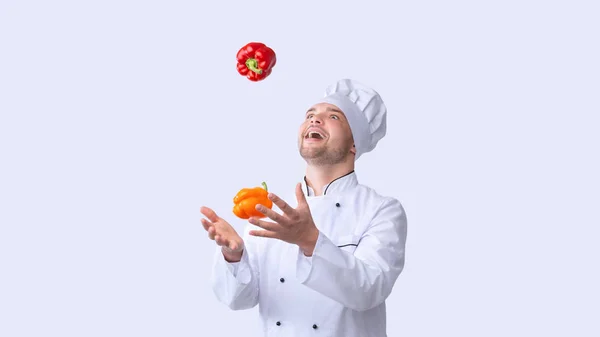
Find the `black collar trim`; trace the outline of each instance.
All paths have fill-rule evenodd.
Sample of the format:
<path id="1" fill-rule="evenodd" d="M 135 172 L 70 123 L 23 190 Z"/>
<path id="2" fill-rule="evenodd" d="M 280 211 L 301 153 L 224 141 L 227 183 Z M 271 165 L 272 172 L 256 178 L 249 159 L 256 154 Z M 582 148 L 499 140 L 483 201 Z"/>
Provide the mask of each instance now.
<path id="1" fill-rule="evenodd" d="M 331 181 L 327 186 L 323 194 L 324 195 L 326 195 L 327 191 L 327 190 L 331 185 L 335 181 L 345 177 L 355 172 L 355 170 L 351 170 L 351 171 Z M 306 187 L 306 194 L 309 195 L 309 188 L 308 183 L 306 179 L 306 176 L 304 176 L 304 179 Z"/>

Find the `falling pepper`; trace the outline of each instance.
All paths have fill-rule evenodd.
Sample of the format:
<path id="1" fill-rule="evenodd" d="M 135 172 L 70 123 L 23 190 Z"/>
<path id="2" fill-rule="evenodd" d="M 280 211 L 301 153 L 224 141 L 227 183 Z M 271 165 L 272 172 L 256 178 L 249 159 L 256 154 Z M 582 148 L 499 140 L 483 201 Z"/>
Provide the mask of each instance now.
<path id="1" fill-rule="evenodd" d="M 237 60 L 237 69 L 240 74 L 255 82 L 260 81 L 264 79 L 271 74 L 272 70 L 276 63 L 276 56 L 274 51 L 263 43 L 257 42 L 251 42 L 240 48 L 236 56 Z"/>
<path id="2" fill-rule="evenodd" d="M 262 182 L 262 187 L 244 188 L 239 191 L 233 199 L 234 204 L 233 213 L 240 218 L 245 219 L 252 217 L 265 218 L 264 214 L 260 212 L 255 208 L 258 203 L 270 209 L 272 208 L 272 201 L 267 197 L 268 191 L 266 183 Z"/>

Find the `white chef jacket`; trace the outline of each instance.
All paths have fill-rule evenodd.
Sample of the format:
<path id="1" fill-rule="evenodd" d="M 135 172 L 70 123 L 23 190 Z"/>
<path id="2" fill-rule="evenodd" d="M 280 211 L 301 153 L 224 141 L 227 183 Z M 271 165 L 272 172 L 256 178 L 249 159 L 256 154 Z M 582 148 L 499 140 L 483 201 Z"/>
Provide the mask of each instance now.
<path id="1" fill-rule="evenodd" d="M 394 198 L 380 195 L 373 189 L 358 183 L 356 173 L 352 171 L 327 185 L 322 196 L 315 196 L 305 179 L 302 184 L 315 223 L 320 232 L 312 257 L 305 256 L 298 246 L 276 239 L 249 236 L 248 230 L 261 228 L 248 223 L 243 234 L 245 245 L 241 260 L 236 263 L 229 263 L 224 259 L 220 247 L 217 247 L 212 273 L 212 287 L 217 299 L 233 310 L 249 309 L 258 305 L 264 336 L 304 337 L 309 336 L 346 337 L 386 337 L 386 312 L 385 301 L 404 266 L 407 229 L 407 219 L 402 204 Z M 293 208 L 298 204 L 294 193 L 286 200 Z"/>

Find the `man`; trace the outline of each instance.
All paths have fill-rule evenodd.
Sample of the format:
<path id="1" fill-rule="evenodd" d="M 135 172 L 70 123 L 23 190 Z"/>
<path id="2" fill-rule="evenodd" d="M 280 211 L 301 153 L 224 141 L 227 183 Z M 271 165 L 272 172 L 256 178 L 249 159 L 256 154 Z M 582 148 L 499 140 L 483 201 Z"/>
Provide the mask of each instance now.
<path id="1" fill-rule="evenodd" d="M 202 207 L 200 212 L 207 217 L 201 221 L 209 236 L 218 246 L 213 272 L 213 289 L 218 299 L 233 310 L 249 309 L 258 305 L 265 336 L 387 337 L 385 301 L 404 266 L 407 220 L 403 207 L 397 199 L 380 195 L 371 188 L 358 183 L 354 163 L 363 154 L 373 150 L 378 142 L 386 134 L 386 106 L 377 92 L 356 81 L 344 79 L 327 88 L 325 97 L 307 111 L 298 136 L 299 151 L 307 164 L 303 181 L 297 184 L 295 194 L 296 204 L 291 204 L 271 192 L 269 197 L 281 212 L 257 204 L 257 209 L 267 217 L 261 219 L 251 218 L 242 238 L 227 221 L 207 207 Z"/>

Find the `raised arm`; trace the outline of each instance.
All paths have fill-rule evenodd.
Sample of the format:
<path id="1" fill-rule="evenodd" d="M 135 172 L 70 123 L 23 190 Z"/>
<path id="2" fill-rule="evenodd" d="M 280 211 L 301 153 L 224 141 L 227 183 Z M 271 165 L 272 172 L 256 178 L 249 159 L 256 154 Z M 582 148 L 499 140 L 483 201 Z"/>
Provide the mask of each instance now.
<path id="1" fill-rule="evenodd" d="M 374 307 L 382 303 L 389 295 L 399 275 L 404 268 L 405 256 L 405 245 L 407 233 L 407 220 L 403 207 L 396 199 L 388 199 L 383 203 L 374 217 L 368 229 L 360 239 L 353 254 L 338 247 L 324 234 L 320 233 L 311 256 L 307 256 L 299 249 L 296 268 L 299 281 L 316 291 L 354 310 L 363 311 Z"/>
<path id="2" fill-rule="evenodd" d="M 216 215 L 214 211 L 204 206 L 200 211 L 209 219 L 202 219 L 202 223 L 208 234 L 217 244 L 212 271 L 211 283 L 212 289 L 219 301 L 223 303 L 233 310 L 250 309 L 258 304 L 258 281 L 259 277 L 258 254 L 258 248 L 255 238 L 249 237 L 248 233 L 249 227 L 245 232 L 243 240 L 228 222 Z"/>

